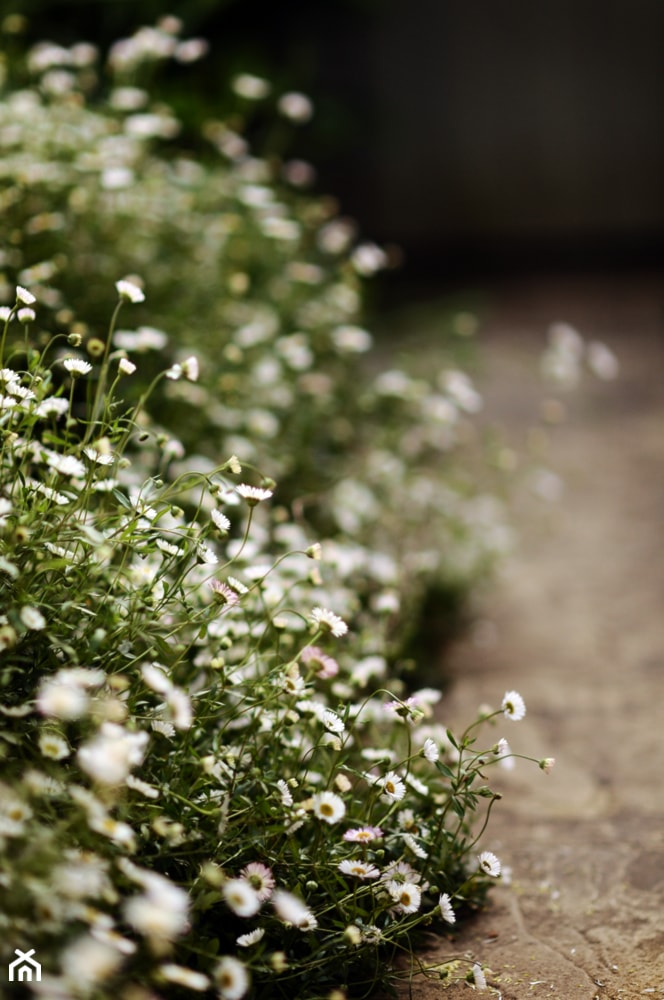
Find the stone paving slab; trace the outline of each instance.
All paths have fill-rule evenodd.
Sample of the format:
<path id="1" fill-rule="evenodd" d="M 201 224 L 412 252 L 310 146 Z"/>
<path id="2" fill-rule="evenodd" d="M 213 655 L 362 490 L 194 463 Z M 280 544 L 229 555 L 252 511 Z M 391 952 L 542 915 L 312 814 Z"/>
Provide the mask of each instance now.
<path id="1" fill-rule="evenodd" d="M 562 319 L 577 325 L 586 336 L 607 340 L 620 356 L 623 371 L 615 385 L 591 385 L 567 403 L 570 418 L 549 435 L 548 461 L 565 482 L 561 500 L 543 509 L 527 502 L 519 512 L 520 542 L 483 604 L 477 629 L 452 653 L 454 685 L 442 708 L 447 723 L 465 725 L 481 702 L 499 703 L 505 689 L 518 689 L 527 702 L 528 715 L 521 724 L 506 721 L 495 733 L 508 738 L 514 752 L 558 758 L 550 776 L 523 762 L 491 784 L 503 793 L 482 843 L 512 869 L 512 885 L 495 888 L 488 909 L 457 932 L 429 944 L 420 958 L 439 963 L 452 956 L 483 964 L 489 987 L 504 999 L 615 1000 L 664 996 L 664 355 L 664 283 L 612 282 L 535 287 L 497 297 L 481 345 L 486 357 L 484 384 L 488 420 L 501 422 L 508 440 L 523 442 L 537 415 L 538 398 L 532 387 L 532 375 L 548 321 Z M 470 998 L 474 986 L 458 981 L 443 992 L 441 982 L 417 976 L 403 993 L 417 1000 Z"/>

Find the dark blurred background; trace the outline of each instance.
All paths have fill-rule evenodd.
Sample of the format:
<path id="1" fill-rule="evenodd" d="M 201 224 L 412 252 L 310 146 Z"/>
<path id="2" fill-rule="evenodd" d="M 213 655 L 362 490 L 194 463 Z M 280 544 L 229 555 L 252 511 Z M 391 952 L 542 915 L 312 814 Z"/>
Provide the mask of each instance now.
<path id="1" fill-rule="evenodd" d="M 85 0 L 25 0 L 12 4 L 4 0 L 2 7 L 28 15 L 32 38 L 68 42 L 85 38 L 104 45 L 169 12 L 183 18 L 185 36 L 203 35 L 212 49 L 202 66 L 187 68 L 187 86 L 177 99 L 189 102 L 191 116 L 218 114 L 228 102 L 228 79 L 238 70 L 267 75 L 280 91 L 298 88 L 313 97 L 318 114 L 296 136 L 292 152 L 316 163 L 319 191 L 337 194 L 344 212 L 357 218 L 363 237 L 400 245 L 405 255 L 401 281 L 415 275 L 435 282 L 537 269 L 658 268 L 664 259 L 664 3 L 658 0 L 307 0 L 273 4 L 251 0 Z"/>

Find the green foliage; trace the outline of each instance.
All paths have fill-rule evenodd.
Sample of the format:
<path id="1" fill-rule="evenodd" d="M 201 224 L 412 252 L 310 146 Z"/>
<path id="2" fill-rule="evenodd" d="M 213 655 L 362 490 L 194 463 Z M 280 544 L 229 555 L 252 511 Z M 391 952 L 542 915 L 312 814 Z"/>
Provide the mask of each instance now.
<path id="1" fill-rule="evenodd" d="M 475 845 L 495 799 L 484 772 L 510 754 L 504 741 L 479 743 L 479 724 L 502 714 L 517 721 L 525 709 L 514 691 L 457 737 L 435 717 L 436 689 L 409 694 L 387 667 L 398 656 L 404 622 L 434 580 L 464 590 L 485 570 L 505 537 L 494 499 L 475 493 L 458 446 L 480 399 L 464 374 L 445 368 L 432 384 L 398 370 L 363 375 L 358 362 L 372 338 L 359 324 L 359 276 L 381 264 L 379 248 L 354 245 L 349 223 L 332 217 L 330 207 L 280 183 L 281 167 L 252 157 L 238 133 L 217 121 L 206 132 L 220 159 L 200 160 L 171 145 L 176 120 L 127 78 L 179 45 L 172 30 L 161 27 L 115 49 L 109 69 L 122 77 L 99 91 L 95 52 L 37 47 L 24 66 L 7 65 L 0 119 L 0 192 L 7 237 L 2 253 L 0 369 L 0 755 L 0 880 L 7 902 L 0 916 L 0 965 L 34 947 L 44 967 L 41 996 L 140 999 L 208 993 L 223 998 L 327 995 L 336 987 L 364 993 L 393 974 L 392 962 L 419 928 L 455 922 L 455 911 L 478 906 L 501 865 Z M 237 81 L 242 100 L 261 82 Z"/>

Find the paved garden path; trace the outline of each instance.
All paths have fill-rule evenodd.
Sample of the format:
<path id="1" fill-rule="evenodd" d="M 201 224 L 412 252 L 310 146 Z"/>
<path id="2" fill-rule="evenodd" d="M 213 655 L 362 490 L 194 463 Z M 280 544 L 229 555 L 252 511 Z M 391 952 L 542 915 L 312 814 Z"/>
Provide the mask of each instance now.
<path id="1" fill-rule="evenodd" d="M 589 337 L 604 339 L 622 360 L 620 378 L 610 385 L 589 381 L 567 401 L 568 419 L 550 433 L 549 463 L 565 480 L 560 500 L 547 504 L 522 503 L 519 546 L 482 602 L 479 626 L 452 653 L 454 684 L 445 702 L 446 719 L 458 728 L 482 702 L 498 703 L 506 689 L 517 689 L 527 702 L 527 718 L 517 725 L 506 719 L 495 733 L 509 738 L 513 751 L 558 758 L 550 776 L 524 761 L 493 783 L 503 794 L 482 844 L 512 869 L 511 885 L 495 888 L 488 909 L 459 933 L 432 941 L 423 958 L 465 957 L 484 964 L 488 983 L 506 999 L 627 1000 L 664 994 L 664 284 L 642 279 L 621 280 L 537 282 L 500 290 L 490 301 L 480 340 L 485 358 L 483 379 L 488 419 L 502 423 L 507 440 L 520 447 L 537 418 L 538 400 L 532 377 L 549 322 L 566 319 Z M 448 1000 L 473 996 L 471 986 L 458 982 L 441 995 L 441 984 L 417 978 L 411 987 L 414 1000 L 444 996 Z"/>

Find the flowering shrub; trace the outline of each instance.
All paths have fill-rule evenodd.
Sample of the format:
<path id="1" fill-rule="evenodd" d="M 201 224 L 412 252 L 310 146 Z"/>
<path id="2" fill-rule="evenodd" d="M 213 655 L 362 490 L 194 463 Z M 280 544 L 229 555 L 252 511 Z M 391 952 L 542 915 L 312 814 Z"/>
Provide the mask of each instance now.
<path id="1" fill-rule="evenodd" d="M 0 789 L 0 964 L 35 948 L 45 971 L 33 991 L 46 997 L 111 997 L 140 1000 L 205 993 L 227 1000 L 280 996 L 325 997 L 344 986 L 362 993 L 388 978 L 419 927 L 453 925 L 459 913 L 480 904 L 501 863 L 477 844 L 496 798 L 485 772 L 511 757 L 506 740 L 482 737 L 482 723 L 523 718 L 526 706 L 515 691 L 456 735 L 438 721 L 436 689 L 409 691 L 390 668 L 402 650 L 405 626 L 432 580 L 467 589 L 506 545 L 498 501 L 478 490 L 461 451 L 465 422 L 482 404 L 468 377 L 449 363 L 429 382 L 396 369 L 363 375 L 358 362 L 372 340 L 360 323 L 359 278 L 384 263 L 380 248 L 356 243 L 351 225 L 293 186 L 307 170 L 254 157 L 238 132 L 219 122 L 205 129 L 216 159 L 175 148 L 178 121 L 139 85 L 140 73 L 168 55 L 185 62 L 202 52 L 202 42 L 178 40 L 172 18 L 115 46 L 109 57 L 110 91 L 99 88 L 97 54 L 91 46 L 37 46 L 23 63 L 7 62 L 0 113 L 0 196 L 5 224 L 0 287 L 0 752 L 4 761 Z M 239 103 L 264 99 L 269 85 L 245 75 L 234 82 Z M 312 109 L 300 95 L 281 95 L 279 112 L 301 121 Z"/>
<path id="2" fill-rule="evenodd" d="M 169 379 L 149 414 L 163 434 L 151 457 L 164 478 L 214 469 L 219 453 L 237 453 L 279 484 L 278 500 L 304 529 L 334 541 L 327 553 L 345 590 L 335 603 L 363 635 L 366 651 L 394 663 L 404 656 L 403 639 L 427 588 L 434 584 L 464 595 L 506 549 L 510 534 L 486 464 L 468 468 L 465 426 L 482 405 L 477 391 L 443 346 L 438 370 L 430 380 L 362 364 L 372 349 L 372 337 L 362 324 L 360 282 L 387 262 L 378 246 L 357 241 L 353 224 L 336 214 L 334 202 L 301 191 L 310 171 L 303 163 L 253 155 L 239 128 L 273 98 L 267 82 L 245 74 L 234 79 L 236 112 L 232 122 L 209 122 L 202 136 L 190 134 L 159 99 L 157 85 L 142 86 L 168 58 L 185 63 L 203 52 L 203 42 L 178 38 L 178 24 L 170 18 L 114 45 L 103 68 L 94 46 L 39 44 L 23 60 L 8 58 L 0 114 L 0 199 L 7 242 L 0 252 L 0 301 L 11 305 L 16 284 L 30 287 L 40 300 L 41 317 L 50 309 L 54 331 L 79 333 L 84 360 L 94 364 L 111 305 L 109 291 L 119 274 L 147 277 L 150 290 L 150 314 L 141 307 L 115 331 L 113 346 L 141 359 L 138 373 L 124 387 L 125 398 L 135 403 L 158 372 L 195 354 L 200 368 L 198 380 Z M 274 112 L 286 131 L 307 119 L 313 108 L 303 94 L 274 95 Z"/>
<path id="3" fill-rule="evenodd" d="M 143 302 L 143 292 L 129 280 L 120 280 L 116 311 L 96 366 L 33 333 L 39 303 L 20 285 L 13 306 L 4 308 L 0 356 L 2 459 L 0 466 L 1 715 L 0 876 L 4 894 L 0 963 L 36 948 L 45 972 L 32 989 L 42 996 L 154 998 L 206 993 L 226 999 L 281 995 L 322 997 L 338 986 L 365 990 L 389 976 L 393 959 L 418 927 L 455 922 L 457 912 L 477 905 L 501 870 L 498 858 L 476 846 L 497 795 L 487 786 L 485 772 L 511 753 L 505 739 L 479 741 L 480 724 L 503 715 L 516 722 L 526 713 L 523 699 L 513 690 L 457 737 L 433 717 L 438 692 L 426 688 L 404 698 L 383 686 L 381 659 L 365 652 L 334 607 L 319 547 L 272 505 L 273 485 L 253 485 L 235 454 L 203 473 L 187 471 L 170 480 L 148 473 L 157 433 L 142 420 L 152 397 L 147 390 L 133 407 L 122 402 L 121 388 L 141 366 L 111 347 L 118 313 Z M 199 374 L 192 355 L 157 375 L 152 390 Z M 471 824 L 479 809 L 480 831 Z"/>

